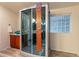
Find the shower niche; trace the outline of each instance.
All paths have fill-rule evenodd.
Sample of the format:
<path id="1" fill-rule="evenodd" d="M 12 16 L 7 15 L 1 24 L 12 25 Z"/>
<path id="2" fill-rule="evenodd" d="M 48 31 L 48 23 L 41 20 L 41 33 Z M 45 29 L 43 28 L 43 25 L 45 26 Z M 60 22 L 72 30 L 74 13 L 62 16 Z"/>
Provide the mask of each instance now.
<path id="1" fill-rule="evenodd" d="M 23 9 L 20 11 L 21 17 L 21 50 L 26 53 L 33 55 L 40 56 L 48 56 L 48 5 L 36 4 L 38 5 L 36 5 L 32 7 Z"/>

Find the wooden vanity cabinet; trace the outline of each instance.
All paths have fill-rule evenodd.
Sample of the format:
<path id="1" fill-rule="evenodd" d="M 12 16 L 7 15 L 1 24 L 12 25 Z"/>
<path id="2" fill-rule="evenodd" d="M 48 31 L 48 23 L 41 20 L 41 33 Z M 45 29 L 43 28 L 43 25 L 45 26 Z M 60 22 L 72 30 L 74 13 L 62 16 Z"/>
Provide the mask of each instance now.
<path id="1" fill-rule="evenodd" d="M 10 44 L 11 48 L 15 48 L 20 49 L 20 36 L 18 35 L 10 35 Z"/>

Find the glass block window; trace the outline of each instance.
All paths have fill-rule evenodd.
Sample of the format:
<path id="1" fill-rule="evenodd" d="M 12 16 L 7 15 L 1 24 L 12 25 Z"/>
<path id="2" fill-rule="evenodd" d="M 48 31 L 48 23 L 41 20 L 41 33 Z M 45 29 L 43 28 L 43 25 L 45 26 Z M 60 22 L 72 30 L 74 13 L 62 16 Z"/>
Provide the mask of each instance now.
<path id="1" fill-rule="evenodd" d="M 70 16 L 50 16 L 50 32 L 70 32 Z"/>

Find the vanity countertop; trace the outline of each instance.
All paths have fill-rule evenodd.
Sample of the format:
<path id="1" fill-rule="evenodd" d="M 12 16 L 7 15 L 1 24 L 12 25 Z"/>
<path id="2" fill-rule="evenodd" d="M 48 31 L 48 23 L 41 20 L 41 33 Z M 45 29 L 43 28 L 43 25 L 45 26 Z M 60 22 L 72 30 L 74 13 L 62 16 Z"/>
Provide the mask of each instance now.
<path id="1" fill-rule="evenodd" d="M 12 35 L 20 36 L 20 34 L 9 34 Z"/>

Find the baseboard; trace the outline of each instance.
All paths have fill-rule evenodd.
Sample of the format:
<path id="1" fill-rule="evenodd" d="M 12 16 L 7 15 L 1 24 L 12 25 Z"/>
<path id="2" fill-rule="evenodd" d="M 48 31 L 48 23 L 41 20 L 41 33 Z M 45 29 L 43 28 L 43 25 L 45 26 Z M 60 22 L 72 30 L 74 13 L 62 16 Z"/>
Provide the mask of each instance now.
<path id="1" fill-rule="evenodd" d="M 6 47 L 1 49 L 0 50 L 1 51 L 5 50 L 11 47 Z"/>

